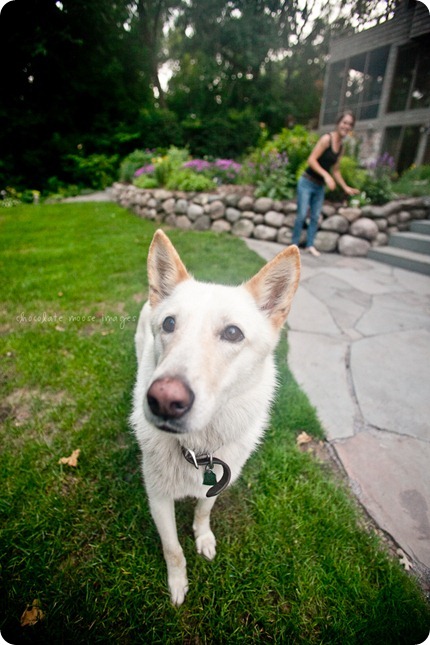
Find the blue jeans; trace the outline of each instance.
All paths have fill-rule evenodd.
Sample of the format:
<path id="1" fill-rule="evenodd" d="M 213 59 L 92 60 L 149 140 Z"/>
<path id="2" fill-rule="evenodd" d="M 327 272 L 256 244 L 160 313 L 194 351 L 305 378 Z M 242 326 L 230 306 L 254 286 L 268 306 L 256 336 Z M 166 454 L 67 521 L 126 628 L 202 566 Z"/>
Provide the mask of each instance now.
<path id="1" fill-rule="evenodd" d="M 319 185 L 309 180 L 305 176 L 301 176 L 298 182 L 297 189 L 297 214 L 292 235 L 292 244 L 298 244 L 308 211 L 310 209 L 310 222 L 307 232 L 306 248 L 314 245 L 314 239 L 317 231 L 319 215 L 323 204 L 325 193 L 325 189 L 324 185 Z"/>

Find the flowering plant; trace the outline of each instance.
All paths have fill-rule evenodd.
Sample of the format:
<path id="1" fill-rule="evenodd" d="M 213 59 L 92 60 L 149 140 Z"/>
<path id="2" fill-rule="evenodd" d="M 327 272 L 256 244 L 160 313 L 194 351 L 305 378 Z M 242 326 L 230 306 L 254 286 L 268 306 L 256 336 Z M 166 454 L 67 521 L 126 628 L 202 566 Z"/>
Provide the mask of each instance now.
<path id="1" fill-rule="evenodd" d="M 205 160 L 199 159 L 194 159 L 184 163 L 182 167 L 190 169 L 197 173 L 207 172 L 211 169 L 212 165 L 211 163 Z"/>
<path id="2" fill-rule="evenodd" d="M 265 149 L 256 151 L 249 159 L 247 164 L 246 173 L 247 180 L 251 183 L 256 185 L 255 195 L 258 197 L 265 196 L 280 200 L 285 199 L 289 199 L 293 196 L 296 181 L 290 165 L 288 156 L 286 152 L 280 152 L 275 148 L 266 147 Z"/>
<path id="3" fill-rule="evenodd" d="M 228 184 L 235 183 L 238 179 L 242 168 L 241 164 L 228 159 L 217 159 L 212 165 L 212 173 L 214 180 L 218 183 L 223 184 L 230 183 Z"/>
<path id="4" fill-rule="evenodd" d="M 134 177 L 138 177 L 142 175 L 144 175 L 153 174 L 155 170 L 155 165 L 153 164 L 149 164 L 137 169 L 134 174 Z"/>
<path id="5" fill-rule="evenodd" d="M 238 181 L 242 168 L 241 164 L 229 159 L 218 159 L 212 162 L 202 159 L 194 159 L 184 163 L 182 167 L 193 171 L 199 174 L 203 174 L 212 179 L 218 184 L 235 183 Z"/>
<path id="6" fill-rule="evenodd" d="M 146 149 L 142 151 L 138 149 L 126 156 L 120 164 L 119 180 L 123 182 L 132 182 L 135 175 L 136 170 L 151 163 L 152 158 L 157 154 L 155 150 Z"/>
<path id="7" fill-rule="evenodd" d="M 391 179 L 395 165 L 394 159 L 387 153 L 384 153 L 374 160 L 369 161 L 366 165 L 368 174 L 361 188 L 365 193 L 367 198 L 372 204 L 379 205 L 383 204 L 394 198 L 394 194 Z"/>
<path id="8" fill-rule="evenodd" d="M 393 157 L 386 152 L 376 158 L 366 163 L 365 166 L 370 173 L 375 177 L 390 176 L 393 174 L 395 167 L 395 162 Z"/>

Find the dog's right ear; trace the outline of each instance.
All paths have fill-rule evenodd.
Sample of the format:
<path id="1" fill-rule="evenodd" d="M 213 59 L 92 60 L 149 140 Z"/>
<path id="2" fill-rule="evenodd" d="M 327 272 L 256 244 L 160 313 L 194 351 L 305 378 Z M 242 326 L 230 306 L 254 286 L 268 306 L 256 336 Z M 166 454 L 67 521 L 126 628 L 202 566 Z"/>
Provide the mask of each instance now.
<path id="1" fill-rule="evenodd" d="M 190 277 L 175 248 L 163 231 L 159 228 L 155 234 L 149 249 L 148 258 L 148 277 L 150 290 L 149 299 L 151 306 L 154 307 L 165 298 L 170 295 L 178 283 L 190 278 Z"/>

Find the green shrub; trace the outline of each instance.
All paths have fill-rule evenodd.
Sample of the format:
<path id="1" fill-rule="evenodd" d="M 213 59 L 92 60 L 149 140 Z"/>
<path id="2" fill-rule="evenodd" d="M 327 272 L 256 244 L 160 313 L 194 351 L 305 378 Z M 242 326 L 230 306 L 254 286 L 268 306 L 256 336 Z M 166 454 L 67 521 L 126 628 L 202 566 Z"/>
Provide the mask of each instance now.
<path id="1" fill-rule="evenodd" d="M 363 169 L 359 167 L 358 161 L 354 158 L 347 156 L 342 156 L 339 163 L 340 167 L 340 171 L 347 185 L 361 190 L 367 178 L 367 172 Z"/>
<path id="2" fill-rule="evenodd" d="M 296 177 L 296 181 L 298 181 L 308 166 L 308 162 L 306 158 L 299 166 L 298 166 L 295 177 Z"/>
<path id="3" fill-rule="evenodd" d="M 19 194 L 15 188 L 9 186 L 5 188 L 7 189 L 2 190 L 0 194 L 0 208 L 9 208 L 18 205 L 22 203 Z"/>
<path id="4" fill-rule="evenodd" d="M 401 179 L 407 179 L 413 181 L 425 181 L 430 182 L 430 164 L 426 164 L 418 166 L 413 165 L 408 169 L 401 175 Z"/>
<path id="5" fill-rule="evenodd" d="M 151 163 L 152 158 L 157 154 L 155 150 L 141 150 L 137 149 L 125 157 L 120 164 L 119 173 L 119 181 L 127 183 L 131 183 L 134 177 L 134 173 L 141 167 Z"/>
<path id="6" fill-rule="evenodd" d="M 316 144 L 319 138 L 317 134 L 309 132 L 302 126 L 298 125 L 291 129 L 284 128 L 280 134 L 274 136 L 272 141 L 265 145 L 273 147 L 280 153 L 285 153 L 288 157 L 290 171 L 294 176 L 299 168 L 308 158 Z"/>
<path id="7" fill-rule="evenodd" d="M 119 159 L 118 155 L 93 154 L 88 156 L 84 156 L 79 154 L 69 154 L 64 157 L 65 164 L 70 179 L 70 183 L 75 183 L 82 187 L 88 187 L 94 190 L 103 190 L 109 186 L 116 180 L 118 169 L 118 163 Z"/>
<path id="8" fill-rule="evenodd" d="M 60 200 L 66 197 L 72 197 L 76 196 L 80 194 L 80 188 L 75 184 L 68 184 L 58 179 L 59 178 L 55 176 L 49 178 L 46 182 L 46 188 L 43 192 L 43 196 L 45 197 L 49 196 L 50 200 Z"/>
<path id="9" fill-rule="evenodd" d="M 371 160 L 367 165 L 367 176 L 361 187 L 370 203 L 377 205 L 381 205 L 389 201 L 395 197 L 391 180 L 394 170 L 394 159 L 386 152 L 374 160 Z"/>
<path id="10" fill-rule="evenodd" d="M 241 177 L 244 183 L 252 184 L 256 186 L 255 195 L 258 197 L 264 196 L 279 200 L 292 198 L 295 191 L 296 180 L 292 172 L 288 157 L 285 153 L 281 153 L 270 143 L 253 151 L 245 160 L 242 166 Z"/>
<path id="11" fill-rule="evenodd" d="M 270 140 L 267 140 L 267 136 L 261 136 L 259 147 L 253 150 L 245 159 L 241 175 L 244 182 L 256 185 L 256 196 L 268 196 L 274 199 L 291 199 L 294 195 L 297 181 L 307 164 L 307 160 L 318 139 L 317 135 L 309 132 L 302 126 L 296 126 L 292 129 L 284 129 Z"/>
<path id="12" fill-rule="evenodd" d="M 167 186 L 170 176 L 181 169 L 184 163 L 190 159 L 188 150 L 183 148 L 181 149 L 171 146 L 163 157 L 154 160 L 154 175 L 157 181 L 160 186 Z"/>
<path id="13" fill-rule="evenodd" d="M 27 189 L 21 192 L 17 191 L 14 187 L 7 186 L 6 189 L 0 191 L 0 208 L 8 208 L 22 204 L 29 204 L 38 203 L 40 198 L 40 191 Z"/>
<path id="14" fill-rule="evenodd" d="M 184 169 L 173 172 L 170 176 L 165 187 L 169 190 L 179 190 L 191 192 L 211 191 L 216 187 L 215 183 L 208 177 L 203 174 L 194 172 L 188 169 Z"/>
<path id="15" fill-rule="evenodd" d="M 23 191 L 20 195 L 20 199 L 22 203 L 30 204 L 34 202 L 35 201 L 35 197 L 36 193 L 38 196 L 38 191 L 33 191 L 28 189 Z"/>
<path id="16" fill-rule="evenodd" d="M 413 166 L 406 170 L 397 182 L 393 184 L 393 190 L 398 194 L 403 194 L 417 197 L 422 196 L 430 195 L 430 165 Z"/>
<path id="17" fill-rule="evenodd" d="M 157 188 L 160 186 L 158 182 L 154 176 L 148 175 L 142 175 L 137 177 L 133 180 L 133 184 L 138 188 L 143 189 L 150 189 Z"/>
<path id="18" fill-rule="evenodd" d="M 369 176 L 366 170 L 360 168 L 358 162 L 355 158 L 345 155 L 341 157 L 339 164 L 341 174 L 347 185 L 362 191 L 364 190 L 364 186 Z M 341 187 L 337 185 L 335 190 L 328 193 L 330 199 L 337 201 L 339 201 L 345 198 L 345 194 Z"/>
<path id="19" fill-rule="evenodd" d="M 135 170 L 134 175 L 133 184 L 139 188 L 152 188 L 164 186 L 168 186 L 172 176 L 173 176 L 181 170 L 184 163 L 189 160 L 189 153 L 187 149 L 182 149 L 171 146 L 165 155 L 156 157 L 152 156 L 150 157 L 146 156 L 143 166 Z"/>
<path id="20" fill-rule="evenodd" d="M 388 176 L 376 177 L 368 175 L 365 180 L 362 186 L 362 191 L 364 192 L 369 203 L 376 205 L 382 205 L 393 199 L 395 196 L 391 181 Z"/>
<path id="21" fill-rule="evenodd" d="M 296 184 L 295 178 L 287 171 L 276 173 L 274 173 L 265 179 L 258 182 L 255 192 L 255 197 L 269 197 L 275 200 L 291 199 L 294 197 Z"/>

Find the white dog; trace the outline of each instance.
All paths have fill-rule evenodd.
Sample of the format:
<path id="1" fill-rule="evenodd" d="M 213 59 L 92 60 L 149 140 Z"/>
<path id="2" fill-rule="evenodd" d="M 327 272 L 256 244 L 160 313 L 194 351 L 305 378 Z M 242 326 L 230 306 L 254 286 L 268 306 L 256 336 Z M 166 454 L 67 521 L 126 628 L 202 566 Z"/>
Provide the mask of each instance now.
<path id="1" fill-rule="evenodd" d="M 165 559 L 172 602 L 176 605 L 182 604 L 188 589 L 186 562 L 178 539 L 175 519 L 174 500 L 190 496 L 198 498 L 193 525 L 197 551 L 208 559 L 214 559 L 216 541 L 210 527 L 210 513 L 217 494 L 238 477 L 244 464 L 261 439 L 267 423 L 276 384 L 276 375 L 273 355 L 281 329 L 287 317 L 300 275 L 300 256 L 296 246 L 287 247 L 244 285 L 234 287 L 198 282 L 189 275 L 173 245 L 162 231 L 158 230 L 153 238 L 148 257 L 149 300 L 142 309 L 135 338 L 138 363 L 138 371 L 131 422 L 142 452 L 142 470 L 152 515 L 160 535 Z"/>

